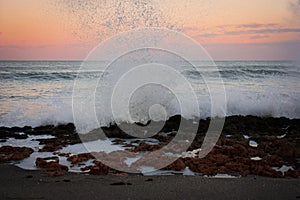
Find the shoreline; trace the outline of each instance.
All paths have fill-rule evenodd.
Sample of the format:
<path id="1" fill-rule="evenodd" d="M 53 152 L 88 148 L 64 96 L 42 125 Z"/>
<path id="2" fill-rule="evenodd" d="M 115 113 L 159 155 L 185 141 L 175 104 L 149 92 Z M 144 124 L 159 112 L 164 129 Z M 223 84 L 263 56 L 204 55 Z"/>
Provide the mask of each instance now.
<path id="1" fill-rule="evenodd" d="M 233 176 L 241 176 L 256 175 L 277 178 L 299 178 L 300 174 L 300 119 L 274 118 L 264 118 L 252 116 L 234 116 L 226 118 L 222 133 L 217 143 L 210 153 L 202 159 L 197 157 L 207 130 L 209 123 L 209 119 L 205 120 L 199 120 L 197 134 L 186 153 L 169 165 L 164 167 L 163 170 L 169 170 L 179 173 L 187 169 L 194 173 L 204 176 L 214 176 L 220 174 L 225 174 Z M 111 168 L 106 166 L 98 160 L 94 159 L 94 155 L 89 152 L 84 153 L 76 152 L 62 152 L 61 150 L 81 143 L 82 139 L 76 132 L 74 124 L 62 124 L 57 126 L 51 125 L 42 126 L 33 128 L 28 126 L 22 127 L 0 127 L 0 162 L 15 161 L 21 161 L 35 154 L 47 154 L 47 156 L 35 156 L 33 162 L 34 166 L 51 176 L 62 176 L 67 175 L 72 166 L 77 166 L 79 171 L 93 175 L 108 174 L 120 174 L 120 171 Z M 178 116 L 174 116 L 167 121 L 161 131 L 157 134 L 151 137 L 151 141 L 144 140 L 137 138 L 133 138 L 122 131 L 118 126 L 114 125 L 102 128 L 107 137 L 111 138 L 109 142 L 116 150 L 108 153 L 96 152 L 96 155 L 104 156 L 107 158 L 111 158 L 116 162 L 123 162 L 127 164 L 124 158 L 124 151 L 137 155 L 141 152 L 152 152 L 160 149 L 171 141 L 175 136 L 181 120 L 189 121 Z M 4 146 L 5 142 L 11 139 L 15 142 L 22 141 L 34 141 L 36 146 L 20 147 L 8 146 Z M 143 159 L 139 159 L 132 164 L 133 168 L 135 165 L 144 166 L 150 166 L 148 160 Z M 90 140 L 97 140 L 102 138 L 95 137 L 95 132 L 87 135 Z M 65 163 L 60 163 L 62 158 Z M 164 159 L 169 159 L 166 155 Z M 85 165 L 87 161 L 89 164 Z"/>

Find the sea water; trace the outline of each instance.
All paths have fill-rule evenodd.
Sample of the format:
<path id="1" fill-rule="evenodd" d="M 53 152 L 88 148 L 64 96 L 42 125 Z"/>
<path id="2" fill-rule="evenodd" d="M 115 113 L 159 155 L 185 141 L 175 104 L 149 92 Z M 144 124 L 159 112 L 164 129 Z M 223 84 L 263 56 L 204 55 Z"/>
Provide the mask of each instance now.
<path id="1" fill-rule="evenodd" d="M 24 125 L 37 126 L 47 124 L 55 124 L 73 122 L 72 105 L 72 99 L 73 85 L 76 78 L 80 80 L 83 98 L 90 82 L 109 72 L 105 71 L 105 63 L 91 63 L 90 69 L 77 76 L 80 67 L 82 63 L 81 61 L 0 61 L 0 126 L 26 126 Z M 221 75 L 224 84 L 226 95 L 226 116 L 237 115 L 247 115 L 298 118 L 300 117 L 300 65 L 292 61 L 215 61 L 218 71 L 200 62 L 195 62 L 198 72 L 182 66 L 180 73 L 188 79 L 193 86 L 197 95 L 203 95 L 205 84 L 201 78 L 201 74 L 210 77 Z M 209 101 L 199 101 L 199 105 L 202 118 L 210 117 L 209 107 L 211 106 Z M 114 120 L 107 116 L 107 120 L 105 125 Z M 101 117 L 105 119 L 107 113 L 100 113 Z M 155 97 L 159 99 L 164 99 L 159 96 Z"/>

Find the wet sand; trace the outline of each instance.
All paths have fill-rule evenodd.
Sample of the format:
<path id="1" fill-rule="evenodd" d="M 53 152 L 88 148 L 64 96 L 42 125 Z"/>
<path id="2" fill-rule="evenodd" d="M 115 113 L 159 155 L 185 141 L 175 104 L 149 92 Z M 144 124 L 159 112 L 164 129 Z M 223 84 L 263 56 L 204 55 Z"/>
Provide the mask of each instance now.
<path id="1" fill-rule="evenodd" d="M 176 199 L 272 199 L 300 199 L 300 179 L 271 178 L 250 176 L 247 177 L 226 179 L 214 178 L 210 178 L 199 176 L 183 176 L 179 175 L 169 176 L 143 176 L 133 175 L 125 177 L 119 177 L 107 175 L 103 176 L 99 176 L 76 174 L 71 173 L 67 176 L 57 177 L 52 177 L 42 173 L 41 171 L 28 171 L 9 164 L 0 164 L 0 181 L 1 185 L 0 190 L 0 199 Z"/>

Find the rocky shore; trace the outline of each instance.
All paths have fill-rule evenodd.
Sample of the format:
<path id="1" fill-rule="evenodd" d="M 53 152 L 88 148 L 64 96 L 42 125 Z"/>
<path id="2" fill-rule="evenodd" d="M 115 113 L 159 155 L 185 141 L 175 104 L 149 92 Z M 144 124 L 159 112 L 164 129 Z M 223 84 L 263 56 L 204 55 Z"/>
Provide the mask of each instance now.
<path id="1" fill-rule="evenodd" d="M 197 175 L 212 176 L 223 174 L 234 176 L 243 176 L 256 175 L 277 178 L 299 178 L 300 174 L 300 119 L 295 119 L 247 116 L 232 116 L 226 118 L 222 133 L 217 143 L 211 152 L 204 159 L 197 156 L 209 125 L 210 119 L 203 120 L 199 120 L 199 127 L 195 138 L 187 152 L 182 155 L 174 162 L 161 170 L 181 171 L 188 169 Z M 9 138 L 13 138 L 17 140 L 23 140 L 31 136 L 42 135 L 50 135 L 50 138 L 41 138 L 36 140 L 42 147 L 38 149 L 38 152 L 52 152 L 54 156 L 48 157 L 37 157 L 35 163 L 36 167 L 40 168 L 42 172 L 54 176 L 61 176 L 68 175 L 69 167 L 59 162 L 59 157 L 65 157 L 68 162 L 72 165 L 79 165 L 87 161 L 91 161 L 92 165 L 82 165 L 81 169 L 81 173 L 94 175 L 109 174 L 117 176 L 128 176 L 128 174 L 112 169 L 94 158 L 93 154 L 87 153 L 74 154 L 60 152 L 61 149 L 70 145 L 78 144 L 82 142 L 82 138 L 77 133 L 73 123 L 55 126 L 53 125 L 42 126 L 33 128 L 28 126 L 22 127 L 0 127 L 0 145 L 6 142 Z M 167 121 L 160 132 L 150 138 L 157 141 L 156 143 L 149 143 L 139 138 L 135 138 L 125 133 L 116 125 L 101 128 L 105 133 L 107 137 L 112 138 L 113 144 L 122 146 L 128 151 L 136 153 L 143 152 L 153 152 L 160 149 L 171 141 L 177 133 L 181 120 L 186 120 L 178 116 L 174 116 Z M 18 147 L 12 146 L 0 146 L 0 162 L 20 161 L 30 156 L 35 151 L 30 147 Z M 99 152 L 95 152 L 113 158 L 123 153 L 123 151 L 119 150 L 107 153 Z M 141 159 L 132 164 L 140 165 L 148 162 Z M 93 132 L 86 138 L 93 139 Z"/>

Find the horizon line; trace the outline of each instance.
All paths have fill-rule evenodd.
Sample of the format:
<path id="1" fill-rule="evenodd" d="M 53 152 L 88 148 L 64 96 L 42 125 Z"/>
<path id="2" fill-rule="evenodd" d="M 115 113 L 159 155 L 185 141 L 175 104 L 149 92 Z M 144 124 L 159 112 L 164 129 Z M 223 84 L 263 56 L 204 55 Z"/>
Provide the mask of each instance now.
<path id="1" fill-rule="evenodd" d="M 50 62 L 51 61 L 67 61 L 71 62 L 72 61 L 77 62 L 81 62 L 86 61 L 83 59 L 0 59 L 0 62 L 22 62 L 26 61 L 31 62 L 37 61 L 36 62 L 42 61 L 46 62 L 46 61 Z M 298 60 L 288 59 L 215 59 L 211 60 L 191 60 L 194 61 L 296 61 Z M 110 61 L 108 60 L 87 60 L 90 61 L 103 61 L 101 62 Z"/>

